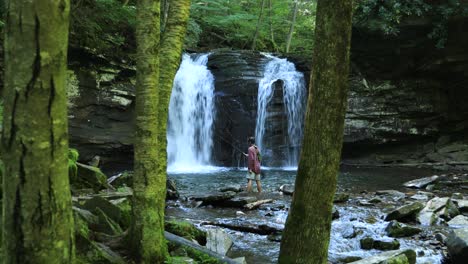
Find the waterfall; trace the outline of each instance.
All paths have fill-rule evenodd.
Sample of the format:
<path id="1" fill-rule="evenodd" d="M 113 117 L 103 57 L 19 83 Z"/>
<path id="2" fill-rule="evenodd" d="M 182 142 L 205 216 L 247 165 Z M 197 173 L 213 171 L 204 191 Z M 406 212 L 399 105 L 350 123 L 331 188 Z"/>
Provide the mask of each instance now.
<path id="1" fill-rule="evenodd" d="M 257 144 L 263 153 L 265 158 L 275 159 L 281 156 L 282 161 L 280 166 L 297 166 L 300 146 L 302 141 L 303 131 L 303 124 L 306 100 L 306 87 L 303 73 L 296 71 L 295 65 L 286 59 L 282 59 L 269 55 L 265 55 L 269 60 L 264 69 L 264 77 L 260 80 L 258 88 L 258 109 L 255 134 Z M 272 146 L 269 146 L 265 138 L 266 133 L 270 126 L 266 120 L 273 114 L 269 112 L 269 104 L 273 98 L 275 86 L 280 81 L 282 81 L 282 93 L 285 115 L 287 118 L 287 135 L 286 149 L 281 150 L 281 154 L 279 149 L 272 150 Z M 273 130 L 269 133 L 275 133 Z"/>
<path id="2" fill-rule="evenodd" d="M 168 156 L 168 167 L 170 171 L 194 171 L 197 167 L 201 167 L 209 165 L 211 158 L 211 152 L 213 143 L 212 136 L 212 127 L 214 116 L 214 77 L 207 67 L 208 57 L 209 54 L 198 55 L 194 57 L 184 54 L 180 67 L 175 77 L 173 88 L 170 100 L 168 122 L 167 136 L 168 144 L 167 150 Z"/>

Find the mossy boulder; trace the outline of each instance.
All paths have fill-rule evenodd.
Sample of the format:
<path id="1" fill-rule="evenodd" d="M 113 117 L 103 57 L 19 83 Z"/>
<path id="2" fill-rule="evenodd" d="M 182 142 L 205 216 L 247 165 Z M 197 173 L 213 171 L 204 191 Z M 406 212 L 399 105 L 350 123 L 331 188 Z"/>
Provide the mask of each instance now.
<path id="1" fill-rule="evenodd" d="M 422 230 L 416 227 L 414 227 L 400 223 L 394 220 L 393 221 L 389 223 L 385 230 L 390 237 L 407 237 L 412 236 L 421 232 Z"/>
<path id="2" fill-rule="evenodd" d="M 118 207 L 120 209 L 120 213 L 121 215 L 119 223 L 120 225 L 124 230 L 130 227 L 131 222 L 132 218 L 132 213 L 131 200 L 127 198 L 119 198 L 121 199 L 112 200 L 111 203 Z"/>
<path id="3" fill-rule="evenodd" d="M 411 221 L 415 219 L 417 214 L 424 208 L 423 204 L 419 202 L 416 202 L 409 204 L 398 208 L 391 212 L 385 217 L 385 221 L 397 220 L 403 222 Z"/>
<path id="4" fill-rule="evenodd" d="M 333 203 L 343 203 L 348 201 L 350 196 L 349 194 L 343 193 L 336 193 L 334 197 Z"/>
<path id="5" fill-rule="evenodd" d="M 360 243 L 361 249 L 369 250 L 372 249 L 376 249 L 384 251 L 393 250 L 399 249 L 400 245 L 400 243 L 395 239 L 391 241 L 386 241 L 376 240 L 370 237 L 366 237 L 362 239 L 361 238 Z"/>
<path id="6" fill-rule="evenodd" d="M 206 232 L 203 231 L 194 226 L 192 223 L 186 221 L 182 221 L 170 220 L 165 222 L 165 230 L 168 232 L 187 239 L 190 240 L 195 240 L 201 245 L 206 245 L 207 240 L 207 236 Z"/>
<path id="7" fill-rule="evenodd" d="M 122 215 L 122 209 L 118 206 L 103 198 L 98 196 L 96 196 L 88 200 L 81 206 L 82 208 L 91 212 L 97 215 L 97 209 L 98 209 L 102 210 L 105 214 L 105 215 L 109 217 L 114 221 L 118 223 L 121 221 Z"/>
<path id="8" fill-rule="evenodd" d="M 119 235 L 123 232 L 119 224 L 106 215 L 100 208 L 98 208 L 94 211 L 96 211 L 96 216 L 98 217 L 99 221 L 97 225 L 96 226 L 94 231 L 101 232 L 110 235 Z"/>
<path id="9" fill-rule="evenodd" d="M 77 162 L 77 175 L 76 179 L 72 179 L 71 183 L 73 187 L 78 189 L 87 188 L 92 188 L 97 192 L 100 190 L 105 189 L 110 187 L 107 181 L 107 177 L 99 168 L 82 164 Z"/>

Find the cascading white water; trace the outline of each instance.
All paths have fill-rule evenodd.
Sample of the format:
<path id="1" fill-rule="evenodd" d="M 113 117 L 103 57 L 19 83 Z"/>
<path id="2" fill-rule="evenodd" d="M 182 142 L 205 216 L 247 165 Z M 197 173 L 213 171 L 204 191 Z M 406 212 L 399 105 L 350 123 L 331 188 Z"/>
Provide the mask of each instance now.
<path id="1" fill-rule="evenodd" d="M 208 58 L 208 54 L 199 55 L 193 58 L 184 53 L 182 62 L 175 78 L 170 101 L 167 133 L 168 145 L 167 149 L 168 155 L 168 169 L 171 171 L 194 171 L 197 167 L 201 167 L 209 165 L 211 158 L 211 152 L 213 143 L 212 138 L 212 127 L 214 116 L 214 77 L 207 67 Z"/>
<path id="2" fill-rule="evenodd" d="M 303 73 L 297 71 L 294 64 L 285 59 L 281 59 L 270 55 L 265 55 L 269 60 L 264 69 L 264 76 L 259 83 L 258 92 L 258 111 L 256 125 L 255 135 L 258 146 L 264 152 L 269 151 L 262 148 L 265 144 L 264 137 L 266 130 L 266 119 L 268 115 L 268 111 L 267 107 L 273 96 L 273 84 L 279 80 L 283 82 L 283 97 L 287 118 L 289 147 L 294 151 L 289 151 L 284 166 L 297 166 L 299 150 L 302 141 L 303 131 L 303 123 L 306 100 L 306 87 Z"/>

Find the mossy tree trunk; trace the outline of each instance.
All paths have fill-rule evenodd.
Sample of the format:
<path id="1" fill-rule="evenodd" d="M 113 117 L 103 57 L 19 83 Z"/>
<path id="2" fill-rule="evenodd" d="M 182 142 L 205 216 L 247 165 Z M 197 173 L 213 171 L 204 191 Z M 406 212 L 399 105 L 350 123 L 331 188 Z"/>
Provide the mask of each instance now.
<path id="1" fill-rule="evenodd" d="M 133 253 L 139 263 L 163 263 L 167 254 L 167 248 L 163 233 L 164 229 L 164 201 L 165 195 L 164 191 L 165 181 L 158 176 L 158 153 L 159 153 L 157 136 L 158 130 L 159 67 L 160 23 L 160 0 L 137 0 L 137 25 L 136 30 L 137 52 L 136 116 L 136 130 L 134 148 L 134 175 L 133 179 L 134 197 L 132 210 L 133 218 L 131 229 L 131 241 Z"/>
<path id="2" fill-rule="evenodd" d="M 158 175 L 164 182 L 165 187 L 167 163 L 167 132 L 168 113 L 170 98 L 173 85 L 173 81 L 181 60 L 183 45 L 186 33 L 190 7 L 190 0 L 172 0 L 169 7 L 167 23 L 161 40 L 160 59 L 160 76 L 159 80 L 160 86 L 159 91 L 158 130 L 158 140 L 159 145 L 158 149 L 159 155 L 159 168 Z"/>
<path id="3" fill-rule="evenodd" d="M 1 145 L 2 157 L 5 167 L 3 178 L 3 248 L 4 252 L 3 263 L 74 263 L 74 236 L 71 197 L 68 175 L 68 142 L 66 92 L 66 70 L 69 16 L 69 0 L 36 0 L 34 1 L 8 1 L 6 20 L 4 50 L 5 48 L 4 113 Z"/>
<path id="4" fill-rule="evenodd" d="M 349 56 L 351 29 L 352 7 L 352 0 L 319 0 L 317 8 L 317 23 L 313 59 L 313 65 L 305 124 L 304 137 L 292 204 L 283 235 L 280 251 L 279 263 L 327 263 L 333 201 L 341 153 L 347 97 L 347 89 L 349 66 Z"/>
<path id="5" fill-rule="evenodd" d="M 131 229 L 131 238 L 133 250 L 136 254 L 137 260 L 141 263 L 163 263 L 167 254 L 167 247 L 164 237 L 164 214 L 166 190 L 167 144 L 166 133 L 169 102 L 174 77 L 180 62 L 183 43 L 189 14 L 190 0 L 176 0 L 168 1 L 169 9 L 166 23 L 162 35 L 160 33 L 160 9 L 161 5 L 160 1 L 140 0 L 138 4 L 137 19 L 137 81 L 136 107 L 136 129 L 134 166 L 134 190 L 133 221 Z"/>

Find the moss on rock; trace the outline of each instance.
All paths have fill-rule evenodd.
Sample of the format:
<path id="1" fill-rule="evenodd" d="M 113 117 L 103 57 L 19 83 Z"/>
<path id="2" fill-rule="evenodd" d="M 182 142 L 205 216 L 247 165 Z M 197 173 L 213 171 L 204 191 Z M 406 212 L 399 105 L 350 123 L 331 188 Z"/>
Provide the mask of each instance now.
<path id="1" fill-rule="evenodd" d="M 195 240 L 201 245 L 206 245 L 206 232 L 202 231 L 195 227 L 192 223 L 185 221 L 179 221 L 171 220 L 165 222 L 165 230 L 169 232 L 189 240 Z"/>

